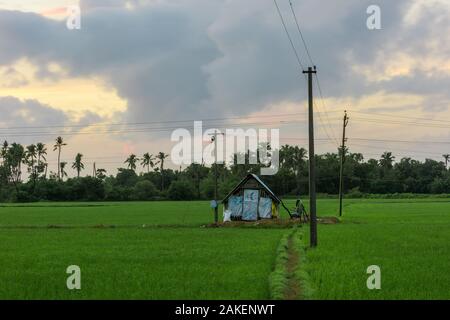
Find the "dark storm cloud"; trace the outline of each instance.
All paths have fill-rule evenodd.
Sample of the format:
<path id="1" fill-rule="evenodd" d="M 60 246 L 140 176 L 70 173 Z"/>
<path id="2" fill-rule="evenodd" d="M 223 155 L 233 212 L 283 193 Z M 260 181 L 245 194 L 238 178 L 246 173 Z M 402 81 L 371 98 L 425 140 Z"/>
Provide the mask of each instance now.
<path id="1" fill-rule="evenodd" d="M 0 114 L 2 115 L 0 121 L 0 139 L 11 141 L 19 141 L 26 144 L 30 143 L 34 143 L 38 140 L 45 141 L 50 141 L 59 135 L 72 135 L 89 126 L 89 124 L 95 124 L 102 120 L 98 115 L 88 112 L 75 122 L 68 117 L 66 113 L 33 99 L 20 99 L 9 96 L 4 97 L 0 97 Z"/>
<path id="2" fill-rule="evenodd" d="M 82 1 L 82 30 L 68 31 L 64 22 L 53 21 L 36 15 L 16 12 L 0 12 L 0 64 L 7 65 L 21 57 L 26 57 L 42 68 L 40 75 L 46 76 L 44 68 L 48 62 L 58 62 L 73 76 L 102 76 L 128 103 L 128 110 L 124 116 L 128 120 L 155 120 L 211 117 L 220 114 L 237 114 L 248 113 L 283 100 L 297 101 L 305 98 L 306 89 L 300 69 L 296 64 L 272 0 L 190 1 L 169 1 L 129 10 L 119 6 L 117 1 Z M 382 31 L 369 31 L 366 27 L 366 8 L 373 2 L 364 0 L 328 1 L 292 1 L 320 75 L 324 96 L 341 97 L 349 96 L 356 97 L 381 91 L 413 92 L 417 89 L 423 94 L 442 92 L 449 82 L 448 74 L 431 80 L 432 85 L 424 85 L 419 69 L 407 77 L 398 77 L 382 83 L 370 83 L 364 76 L 353 71 L 354 65 L 372 65 L 377 62 L 378 53 L 383 52 L 388 56 L 400 50 L 410 54 L 426 53 L 423 44 L 425 39 L 445 37 L 436 27 L 433 18 L 440 13 L 430 9 L 424 12 L 418 25 L 404 26 L 403 17 L 412 2 L 404 0 L 377 0 L 382 10 Z M 299 41 L 287 1 L 278 1 L 288 24 L 289 29 L 305 65 L 307 60 Z M 440 18 L 436 23 L 438 28 L 448 30 L 448 21 Z M 450 47 L 444 42 L 443 51 Z"/>
<path id="3" fill-rule="evenodd" d="M 35 100 L 30 99 L 28 100 L 20 100 L 14 97 L 0 97 L 0 114 L 2 115 L 0 121 L 1 127 L 9 127 L 12 123 L 15 126 L 27 126 L 40 125 L 44 124 L 48 126 L 57 125 L 64 125 L 68 120 L 68 119 L 64 112 L 55 109 L 47 105 L 42 104 Z"/>
<path id="4" fill-rule="evenodd" d="M 101 8 L 87 11 L 82 17 L 82 29 L 78 31 L 67 31 L 64 22 L 51 21 L 36 15 L 16 12 L 0 12 L 0 63 L 7 65 L 22 57 L 26 57 L 42 69 L 36 73 L 40 76 L 49 76 L 45 69 L 48 62 L 58 62 L 74 76 L 101 76 L 116 88 L 119 94 L 129 101 L 129 111 L 126 117 L 132 119 L 152 118 L 156 116 L 161 118 L 179 115 L 183 116 L 194 113 L 200 102 L 208 97 L 207 78 L 202 68 L 219 55 L 213 43 L 207 35 L 208 18 L 200 17 L 196 19 L 190 9 L 183 6 L 171 6 L 161 5 L 132 11 L 114 8 Z M 211 7 L 209 3 L 204 6 L 205 10 Z"/>

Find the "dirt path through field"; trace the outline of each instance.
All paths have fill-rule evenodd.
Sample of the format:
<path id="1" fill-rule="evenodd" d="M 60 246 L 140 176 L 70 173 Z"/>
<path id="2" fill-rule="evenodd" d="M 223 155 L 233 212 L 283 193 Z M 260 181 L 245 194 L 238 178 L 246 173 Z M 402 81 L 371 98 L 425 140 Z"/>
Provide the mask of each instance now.
<path id="1" fill-rule="evenodd" d="M 298 248 L 295 248 L 295 243 L 293 239 L 294 235 L 289 236 L 288 245 L 288 250 L 287 248 L 288 257 L 286 265 L 287 277 L 287 284 L 286 289 L 284 293 L 284 300 L 298 300 L 300 296 L 300 290 L 301 290 L 299 282 L 296 276 L 296 271 L 298 266 L 299 260 L 299 253 Z"/>

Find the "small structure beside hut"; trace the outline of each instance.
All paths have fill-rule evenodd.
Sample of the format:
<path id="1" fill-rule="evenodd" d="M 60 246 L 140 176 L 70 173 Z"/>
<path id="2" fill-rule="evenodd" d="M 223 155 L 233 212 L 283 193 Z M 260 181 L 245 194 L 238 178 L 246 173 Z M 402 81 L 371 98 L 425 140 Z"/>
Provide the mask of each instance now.
<path id="1" fill-rule="evenodd" d="M 224 211 L 224 221 L 236 220 L 251 221 L 255 221 L 261 219 L 267 219 L 278 218 L 279 214 L 279 208 L 281 201 L 259 177 L 254 174 L 249 174 L 222 200 Z"/>

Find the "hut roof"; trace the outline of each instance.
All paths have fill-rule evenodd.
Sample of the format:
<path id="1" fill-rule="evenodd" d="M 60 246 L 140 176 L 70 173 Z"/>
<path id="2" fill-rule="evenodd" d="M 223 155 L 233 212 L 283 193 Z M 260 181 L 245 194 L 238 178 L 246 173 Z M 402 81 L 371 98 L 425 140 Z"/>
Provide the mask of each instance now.
<path id="1" fill-rule="evenodd" d="M 255 179 L 263 188 L 272 198 L 274 200 L 279 203 L 281 203 L 281 201 L 269 187 L 256 175 L 254 174 L 247 174 L 247 176 L 238 184 L 236 186 L 222 201 L 223 202 L 227 201 L 230 196 L 232 195 L 240 188 L 250 179 Z"/>

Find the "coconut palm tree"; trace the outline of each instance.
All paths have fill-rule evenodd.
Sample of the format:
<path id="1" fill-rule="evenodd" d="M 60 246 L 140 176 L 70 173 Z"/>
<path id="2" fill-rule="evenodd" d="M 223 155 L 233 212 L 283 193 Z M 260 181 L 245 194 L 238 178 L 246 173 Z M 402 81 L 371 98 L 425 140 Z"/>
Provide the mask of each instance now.
<path id="1" fill-rule="evenodd" d="M 58 150 L 58 179 L 61 179 L 61 170 L 60 172 L 61 166 L 60 157 L 61 153 L 61 149 L 62 147 L 67 145 L 68 144 L 64 143 L 63 138 L 60 136 L 58 136 L 55 141 L 55 144 L 53 150 L 54 151 Z"/>
<path id="2" fill-rule="evenodd" d="M 393 167 L 393 163 L 395 158 L 392 154 L 391 152 L 384 152 L 381 156 L 380 163 L 381 167 L 388 169 L 390 169 Z"/>
<path id="3" fill-rule="evenodd" d="M 35 187 L 38 173 L 37 172 L 37 166 L 35 166 L 36 161 L 37 157 L 37 149 L 36 145 L 32 144 L 26 147 L 25 156 L 25 162 L 28 166 L 28 171 L 30 174 L 31 179 L 33 182 L 33 192 Z"/>
<path id="4" fill-rule="evenodd" d="M 295 163 L 297 168 L 295 169 L 299 170 L 299 166 L 300 168 L 305 162 L 307 158 L 307 154 L 308 154 L 307 150 L 302 147 L 300 148 L 297 146 L 295 146 L 293 152 L 293 157 L 294 163 Z"/>
<path id="5" fill-rule="evenodd" d="M 28 170 L 31 174 L 35 174 L 35 165 L 37 157 L 37 150 L 36 145 L 32 144 L 26 147 L 26 161 L 29 167 Z"/>
<path id="6" fill-rule="evenodd" d="M 136 163 L 139 159 L 136 155 L 132 154 L 123 162 L 128 164 L 128 168 L 134 171 L 135 169 L 136 171 Z"/>
<path id="7" fill-rule="evenodd" d="M 170 155 L 163 153 L 165 152 L 159 152 L 157 156 L 156 155 L 156 159 L 160 160 L 157 162 L 160 164 L 161 180 L 161 189 L 163 192 L 164 188 L 164 162 L 169 156 Z"/>
<path id="8" fill-rule="evenodd" d="M 448 167 L 448 163 L 450 160 L 450 154 L 444 154 L 443 156 L 445 160 L 445 165 L 446 169 Z"/>
<path id="9" fill-rule="evenodd" d="M 141 164 L 144 168 L 147 167 L 147 173 L 151 172 L 150 171 L 150 167 L 152 167 L 153 168 L 155 164 L 153 161 L 157 159 L 151 154 L 149 154 L 148 152 L 144 154 L 142 158 Z"/>
<path id="10" fill-rule="evenodd" d="M 81 153 L 77 153 L 76 158 L 75 156 L 75 161 L 73 162 L 72 167 L 74 169 L 76 169 L 77 173 L 77 178 L 81 177 L 80 176 L 80 171 L 84 169 L 84 164 L 82 163 L 82 159 L 83 155 Z"/>
<path id="11" fill-rule="evenodd" d="M 98 169 L 96 169 L 96 178 L 103 180 L 105 177 L 106 179 L 106 171 L 107 173 L 106 169 L 100 168 Z"/>
<path id="12" fill-rule="evenodd" d="M 307 151 L 307 150 L 302 147 L 295 146 L 293 150 L 292 151 L 292 159 L 294 163 L 294 172 L 296 177 L 297 183 L 297 193 L 300 194 L 301 184 L 301 171 L 304 166 L 306 162 L 308 152 Z"/>
<path id="13" fill-rule="evenodd" d="M 67 162 L 61 162 L 60 165 L 60 178 L 62 181 L 64 177 L 67 177 L 67 174 L 65 170 L 65 166 L 67 165 Z"/>
<path id="14" fill-rule="evenodd" d="M 43 172 L 46 165 L 45 160 L 46 162 L 47 149 L 45 146 L 45 144 L 39 142 L 39 143 L 36 144 L 37 160 L 37 169 L 38 173 L 42 173 Z"/>

